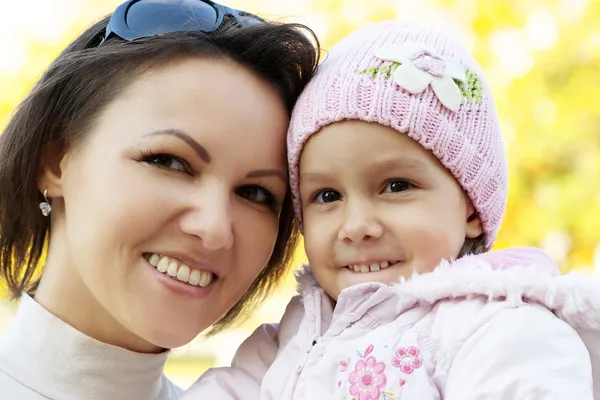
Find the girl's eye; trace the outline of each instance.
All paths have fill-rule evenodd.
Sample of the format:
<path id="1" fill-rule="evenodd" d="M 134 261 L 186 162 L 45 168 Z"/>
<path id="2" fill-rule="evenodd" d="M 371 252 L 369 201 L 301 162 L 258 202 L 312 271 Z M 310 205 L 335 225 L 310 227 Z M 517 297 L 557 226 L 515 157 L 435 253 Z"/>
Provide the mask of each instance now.
<path id="1" fill-rule="evenodd" d="M 325 190 L 318 193 L 314 196 L 314 202 L 319 203 L 329 203 L 341 200 L 342 197 L 340 193 L 336 191 L 332 190 Z"/>
<path id="2" fill-rule="evenodd" d="M 388 181 L 388 182 L 385 187 L 384 192 L 390 193 L 394 193 L 406 191 L 412 188 L 414 186 L 409 182 L 405 180 L 395 179 Z"/>
<path id="3" fill-rule="evenodd" d="M 255 185 L 246 185 L 248 186 L 243 186 L 237 189 L 236 193 L 241 197 L 255 203 L 267 205 L 272 208 L 276 208 L 277 202 L 274 195 L 269 191 L 259 186 Z"/>
<path id="4" fill-rule="evenodd" d="M 187 163 L 178 157 L 172 155 L 166 154 L 159 154 L 155 155 L 151 155 L 144 158 L 143 161 L 149 164 L 157 166 L 163 168 L 182 172 L 187 173 L 189 170 Z"/>

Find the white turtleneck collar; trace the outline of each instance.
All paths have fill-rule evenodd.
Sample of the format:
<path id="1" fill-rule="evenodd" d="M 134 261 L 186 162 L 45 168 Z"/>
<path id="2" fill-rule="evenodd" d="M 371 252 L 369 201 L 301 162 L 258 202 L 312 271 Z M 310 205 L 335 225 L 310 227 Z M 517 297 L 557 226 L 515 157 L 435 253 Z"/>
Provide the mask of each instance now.
<path id="1" fill-rule="evenodd" d="M 143 354 L 106 344 L 87 336 L 50 313 L 29 296 L 24 295 L 17 313 L 0 337 L 0 398 L 20 399 L 87 400 L 175 400 L 183 393 L 162 374 L 169 352 L 158 354 Z"/>

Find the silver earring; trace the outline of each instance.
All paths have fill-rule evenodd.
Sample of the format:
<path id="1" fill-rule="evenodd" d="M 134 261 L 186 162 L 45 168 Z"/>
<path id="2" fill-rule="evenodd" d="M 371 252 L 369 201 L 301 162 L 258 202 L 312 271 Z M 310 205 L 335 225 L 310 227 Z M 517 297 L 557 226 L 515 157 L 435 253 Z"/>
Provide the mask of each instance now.
<path id="1" fill-rule="evenodd" d="M 43 215 L 46 217 L 49 215 L 52 209 L 52 208 L 49 201 L 47 197 L 47 190 L 44 190 L 43 196 L 44 196 L 45 201 L 42 201 L 39 205 L 39 207 Z"/>

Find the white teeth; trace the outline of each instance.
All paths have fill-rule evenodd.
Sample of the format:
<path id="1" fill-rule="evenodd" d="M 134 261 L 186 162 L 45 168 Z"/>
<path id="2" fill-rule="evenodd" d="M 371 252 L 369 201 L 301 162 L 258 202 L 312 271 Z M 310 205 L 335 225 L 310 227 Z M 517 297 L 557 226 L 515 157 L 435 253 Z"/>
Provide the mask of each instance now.
<path id="1" fill-rule="evenodd" d="M 158 263 L 156 267 L 159 272 L 163 273 L 167 272 L 169 264 L 169 259 L 166 257 L 162 257 Z"/>
<path id="2" fill-rule="evenodd" d="M 178 273 L 178 265 L 176 262 L 172 261 L 171 261 L 168 266 L 166 274 L 172 277 L 176 277 Z"/>
<path id="3" fill-rule="evenodd" d="M 169 276 L 182 282 L 186 282 L 193 286 L 208 287 L 212 282 L 214 277 L 211 272 L 192 269 L 188 266 L 183 264 L 180 265 L 176 260 L 173 260 L 159 254 L 153 254 L 148 258 L 148 262 L 160 272 Z"/>
<path id="4" fill-rule="evenodd" d="M 198 285 L 200 282 L 200 278 L 201 276 L 200 271 L 196 270 L 192 270 L 189 278 L 188 281 L 191 285 Z"/>
<path id="5" fill-rule="evenodd" d="M 190 269 L 188 266 L 184 265 L 180 266 L 176 276 L 178 280 L 185 282 L 188 282 L 190 275 Z"/>
<path id="6" fill-rule="evenodd" d="M 356 272 L 364 273 L 371 272 L 376 272 L 382 269 L 388 268 L 391 265 L 397 263 L 393 261 L 383 261 L 383 262 L 367 264 L 353 264 L 348 266 L 348 268 Z"/>
<path id="7" fill-rule="evenodd" d="M 158 264 L 160 260 L 160 256 L 157 254 L 153 254 L 150 258 L 149 260 L 150 264 L 156 267 Z"/>
<path id="8" fill-rule="evenodd" d="M 212 274 L 208 272 L 204 271 L 200 271 L 200 281 L 198 285 L 202 287 L 207 287 L 212 281 Z"/>

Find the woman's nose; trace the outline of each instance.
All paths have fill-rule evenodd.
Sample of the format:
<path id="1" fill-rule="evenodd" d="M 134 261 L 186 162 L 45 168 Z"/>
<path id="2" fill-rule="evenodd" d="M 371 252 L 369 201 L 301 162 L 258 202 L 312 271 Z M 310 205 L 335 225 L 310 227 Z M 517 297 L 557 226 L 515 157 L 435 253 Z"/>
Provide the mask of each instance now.
<path id="1" fill-rule="evenodd" d="M 187 234 L 197 236 L 202 240 L 204 247 L 208 250 L 230 249 L 233 244 L 233 226 L 230 193 L 215 193 L 215 191 L 207 191 L 206 195 L 196 202 L 194 209 L 186 214 L 181 220 L 181 230 Z"/>

